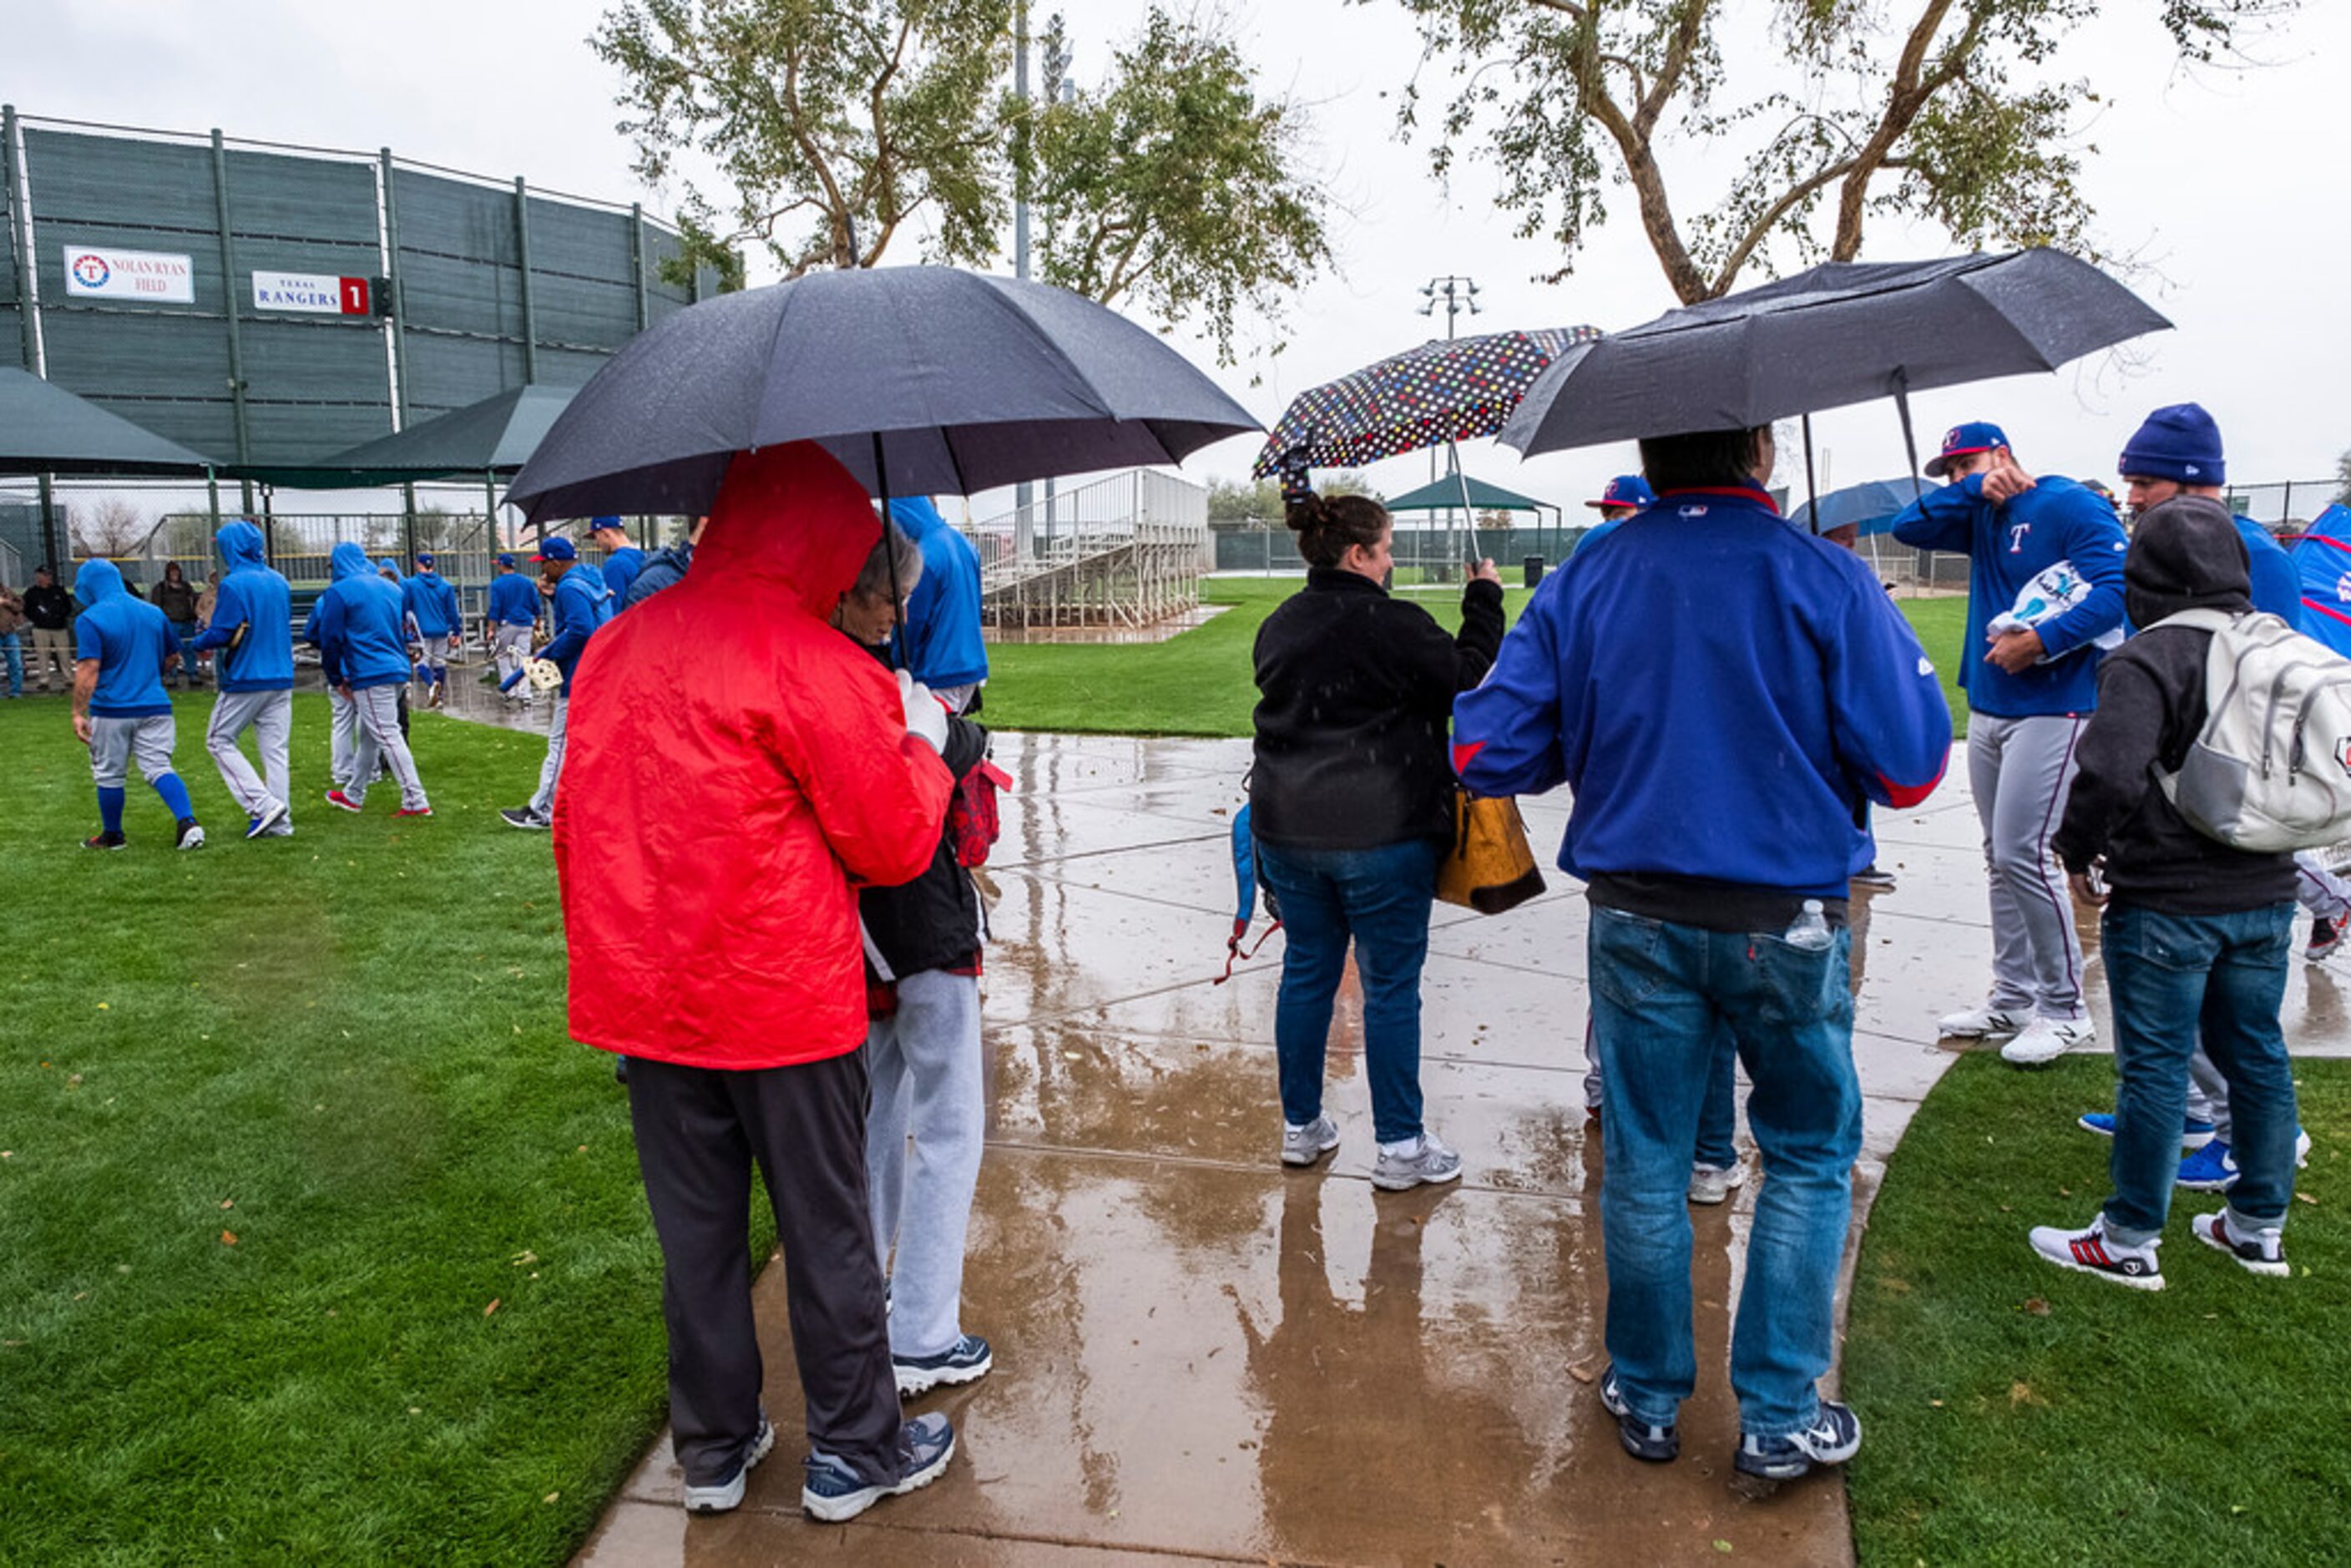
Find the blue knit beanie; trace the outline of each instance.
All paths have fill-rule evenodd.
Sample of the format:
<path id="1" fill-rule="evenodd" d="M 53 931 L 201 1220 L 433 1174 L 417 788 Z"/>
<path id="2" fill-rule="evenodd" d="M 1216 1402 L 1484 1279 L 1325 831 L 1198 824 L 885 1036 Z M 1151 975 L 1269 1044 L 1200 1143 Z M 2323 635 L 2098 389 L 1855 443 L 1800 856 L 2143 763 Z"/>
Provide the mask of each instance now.
<path id="1" fill-rule="evenodd" d="M 2172 480 L 2185 485 L 2215 486 L 2225 484 L 2225 466 L 2221 436 L 2210 414 L 2193 402 L 2162 407 L 2152 413 L 2125 445 L 2119 464 L 2119 474 Z"/>

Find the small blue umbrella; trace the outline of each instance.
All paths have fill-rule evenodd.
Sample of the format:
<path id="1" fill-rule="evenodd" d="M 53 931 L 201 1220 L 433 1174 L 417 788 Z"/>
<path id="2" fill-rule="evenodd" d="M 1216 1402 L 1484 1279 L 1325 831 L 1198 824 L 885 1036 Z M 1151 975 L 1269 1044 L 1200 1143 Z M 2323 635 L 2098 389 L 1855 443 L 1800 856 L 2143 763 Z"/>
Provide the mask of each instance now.
<path id="1" fill-rule="evenodd" d="M 1801 503 L 1792 509 L 1786 520 L 1799 531 L 1819 534 L 1851 526 L 1862 536 L 1890 531 L 1895 518 L 1921 493 L 1931 494 L 1944 487 L 1940 485 L 1901 479 L 1865 482 L 1834 490 L 1820 497 L 1817 503 Z"/>

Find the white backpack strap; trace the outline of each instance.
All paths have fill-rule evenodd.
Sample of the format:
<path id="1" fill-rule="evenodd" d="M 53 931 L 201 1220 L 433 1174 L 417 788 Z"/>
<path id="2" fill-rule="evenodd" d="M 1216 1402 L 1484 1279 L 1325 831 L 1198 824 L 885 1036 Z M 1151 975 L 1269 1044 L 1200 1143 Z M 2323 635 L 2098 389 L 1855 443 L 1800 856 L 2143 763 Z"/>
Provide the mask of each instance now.
<path id="1" fill-rule="evenodd" d="M 2194 608 L 2179 612 L 2141 629 L 2142 633 L 2164 627 L 2179 627 L 2202 630 L 2216 633 L 2229 630 L 2235 625 L 2240 617 L 2219 610 L 2205 608 Z"/>

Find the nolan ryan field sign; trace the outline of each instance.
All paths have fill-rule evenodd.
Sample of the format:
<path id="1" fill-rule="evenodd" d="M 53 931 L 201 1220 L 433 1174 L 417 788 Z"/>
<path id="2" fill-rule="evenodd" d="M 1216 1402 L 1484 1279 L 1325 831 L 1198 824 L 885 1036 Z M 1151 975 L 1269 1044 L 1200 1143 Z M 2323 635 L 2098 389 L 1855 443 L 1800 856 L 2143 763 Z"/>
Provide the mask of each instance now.
<path id="1" fill-rule="evenodd" d="M 68 245 L 63 247 L 66 292 L 68 297 L 159 303 L 193 304 L 193 265 L 190 256 L 143 252 Z"/>

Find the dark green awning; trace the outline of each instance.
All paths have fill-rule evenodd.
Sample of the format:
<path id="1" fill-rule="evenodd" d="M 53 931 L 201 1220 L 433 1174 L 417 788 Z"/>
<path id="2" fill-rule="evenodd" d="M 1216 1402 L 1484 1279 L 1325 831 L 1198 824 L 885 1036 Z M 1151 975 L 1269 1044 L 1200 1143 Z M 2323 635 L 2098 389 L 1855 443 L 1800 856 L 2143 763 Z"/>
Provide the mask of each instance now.
<path id="1" fill-rule="evenodd" d="M 293 488 L 346 489 L 446 479 L 478 479 L 493 474 L 508 477 L 524 465 L 576 390 L 530 384 L 514 388 L 398 432 L 306 463 L 231 466 L 224 474 Z"/>
<path id="2" fill-rule="evenodd" d="M 1391 514 L 1408 511 L 1461 510 L 1464 476 L 1450 475 L 1384 503 Z M 1471 509 L 1482 511 L 1529 511 L 1557 510 L 1555 507 L 1472 477 L 1466 479 Z"/>
<path id="3" fill-rule="evenodd" d="M 172 442 L 20 368 L 0 368 L 0 472 L 92 475 L 203 475 L 215 461 Z"/>

